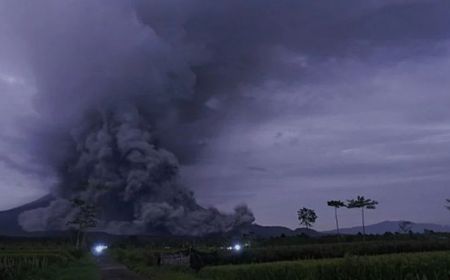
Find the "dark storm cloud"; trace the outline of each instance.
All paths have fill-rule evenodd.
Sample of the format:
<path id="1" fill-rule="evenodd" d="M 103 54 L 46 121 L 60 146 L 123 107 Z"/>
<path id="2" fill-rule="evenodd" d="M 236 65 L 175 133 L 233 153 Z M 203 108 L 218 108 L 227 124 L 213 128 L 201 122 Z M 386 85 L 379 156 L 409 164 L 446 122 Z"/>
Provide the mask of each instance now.
<path id="1" fill-rule="evenodd" d="M 257 94 L 252 95 L 248 93 L 253 87 L 276 91 L 278 87 L 318 80 L 325 76 L 332 76 L 336 73 L 330 73 L 328 67 L 335 71 L 344 63 L 343 59 L 372 60 L 382 64 L 395 63 L 410 56 L 437 54 L 443 51 L 442 46 L 434 45 L 435 41 L 448 39 L 450 33 L 446 27 L 449 20 L 446 12 L 449 5 L 447 1 L 320 1 L 287 1 L 224 1 L 218 2 L 196 1 L 167 1 L 163 4 L 153 1 L 141 1 L 138 14 L 143 21 L 153 27 L 157 33 L 178 45 L 181 39 L 188 46 L 195 49 L 202 60 L 201 64 L 193 68 L 197 77 L 193 97 L 184 103 L 181 111 L 183 120 L 203 119 L 197 123 L 201 128 L 193 134 L 195 138 L 187 143 L 198 143 L 198 133 L 204 133 L 206 138 L 217 132 L 220 119 L 227 118 L 238 104 L 268 103 L 266 99 Z M 246 111 L 244 117 L 257 121 L 267 116 L 267 112 L 256 105 Z M 305 92 L 297 98 L 310 99 L 301 109 L 305 114 L 315 110 L 315 97 Z M 173 149 L 181 149 L 180 154 L 189 155 L 196 149 L 181 147 L 167 138 Z M 274 108 L 275 114 L 285 108 Z M 186 134 L 191 135 L 192 124 Z M 207 106 L 212 101 L 215 106 Z M 272 89 L 268 83 L 275 84 Z"/>
<path id="2" fill-rule="evenodd" d="M 257 91 L 267 102 L 258 104 L 266 113 L 271 112 L 269 120 L 258 124 L 231 119 L 218 138 L 209 141 L 211 146 L 203 155 L 201 167 L 190 166 L 185 173 L 189 181 L 200 181 L 202 186 L 214 186 L 218 194 L 226 185 L 229 192 L 246 193 L 247 200 L 258 215 L 258 221 L 269 224 L 276 223 L 295 225 L 295 208 L 305 204 L 318 209 L 321 219 L 321 228 L 331 227 L 332 223 L 324 202 L 332 198 L 346 199 L 360 193 L 364 193 L 382 201 L 381 209 L 372 213 L 373 221 L 387 219 L 409 219 L 445 223 L 447 213 L 442 206 L 442 197 L 448 196 L 448 189 L 444 186 L 450 179 L 448 175 L 450 160 L 447 152 L 450 148 L 450 121 L 448 93 L 449 83 L 445 73 L 450 71 L 450 58 L 444 52 L 440 57 L 417 58 L 389 66 L 366 63 L 364 68 L 353 63 L 341 64 L 338 72 L 323 83 L 310 83 L 277 91 Z M 306 106 L 303 99 L 291 98 L 302 94 L 313 95 L 314 109 L 307 114 L 299 111 Z M 220 194 L 203 200 L 216 202 L 227 209 L 229 202 L 220 199 Z M 269 172 L 255 174 L 244 171 L 247 167 L 257 165 Z M 414 205 L 420 195 L 427 201 L 422 210 L 415 210 Z M 282 207 L 277 213 L 283 221 L 263 209 Z M 357 222 L 357 216 L 349 216 L 346 221 L 349 226 Z M 274 108 L 283 108 L 283 112 L 275 113 Z M 214 175 L 211 170 L 221 170 Z M 294 214 L 284 216 L 281 212 Z"/>
<path id="3" fill-rule="evenodd" d="M 205 210 L 196 203 L 191 193 L 177 183 L 177 171 L 165 176 L 161 170 L 178 170 L 178 157 L 187 181 L 205 203 L 218 202 L 208 197 L 230 191 L 232 204 L 265 189 L 268 197 L 279 187 L 307 184 L 330 188 L 334 180 L 337 194 L 342 184 L 370 186 L 365 176 L 380 175 L 380 183 L 386 185 L 402 179 L 442 175 L 449 163 L 441 151 L 447 147 L 445 122 L 449 120 L 446 81 L 440 73 L 448 73 L 449 1 L 298 1 L 290 0 L 208 1 L 204 0 L 132 1 L 47 1 L 5 1 L 0 4 L 1 60 L 6 66 L 0 68 L 2 92 L 21 78 L 28 89 L 16 86 L 7 90 L 16 97 L 32 91 L 32 117 L 16 125 L 23 133 L 15 136 L 18 144 L 12 151 L 26 151 L 27 159 L 16 162 L 32 163 L 58 179 L 54 190 L 61 198 L 52 207 L 69 216 L 65 199 L 78 194 L 101 202 L 105 209 L 105 227 L 117 232 L 126 227 L 135 231 L 142 231 L 149 226 L 179 234 L 188 232 L 200 223 L 212 221 L 196 234 L 228 229 L 251 220 L 251 213 L 240 207 L 233 215 L 224 215 L 213 209 Z M 60 225 L 50 209 L 24 215 L 22 222 L 31 229 Z M 85 183 L 106 185 L 115 190 L 106 194 L 94 188 L 80 192 L 74 191 Z M 108 207 L 109 201 L 124 203 L 130 215 L 119 218 L 114 210 Z M 256 198 L 251 204 L 257 213 L 265 204 Z M 13 147 L 3 143 L 2 149 Z M 35 169 L 25 166 L 22 171 Z"/>

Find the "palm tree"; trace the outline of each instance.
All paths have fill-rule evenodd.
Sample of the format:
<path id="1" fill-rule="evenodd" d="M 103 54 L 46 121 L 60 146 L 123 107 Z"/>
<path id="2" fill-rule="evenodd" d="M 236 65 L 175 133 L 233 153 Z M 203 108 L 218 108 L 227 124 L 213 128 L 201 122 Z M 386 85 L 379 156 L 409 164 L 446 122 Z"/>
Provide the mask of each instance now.
<path id="1" fill-rule="evenodd" d="M 365 220 L 364 209 L 376 209 L 376 205 L 379 203 L 376 201 L 371 199 L 367 199 L 363 196 L 357 196 L 357 198 L 355 199 L 347 200 L 348 204 L 347 203 L 347 208 L 361 208 L 362 220 L 363 231 L 363 235 L 365 235 Z"/>
<path id="2" fill-rule="evenodd" d="M 300 223 L 300 225 L 305 225 L 305 226 L 308 230 L 316 220 L 317 218 L 317 216 L 314 210 L 310 209 L 304 207 L 304 208 L 299 209 L 297 213 L 298 215 L 298 219 Z"/>
<path id="3" fill-rule="evenodd" d="M 344 202 L 339 200 L 331 200 L 327 202 L 327 205 L 331 207 L 334 207 L 335 217 L 337 233 L 339 236 L 340 234 L 338 219 L 337 209 L 346 206 Z"/>

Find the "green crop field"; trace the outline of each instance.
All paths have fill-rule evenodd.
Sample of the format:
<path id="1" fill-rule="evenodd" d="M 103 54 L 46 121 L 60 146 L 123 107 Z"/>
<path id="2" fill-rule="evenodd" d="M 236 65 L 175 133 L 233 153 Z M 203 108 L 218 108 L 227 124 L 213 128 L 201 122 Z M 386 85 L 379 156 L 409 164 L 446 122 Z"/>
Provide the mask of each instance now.
<path id="1" fill-rule="evenodd" d="M 220 246 L 210 246 L 197 241 L 195 248 L 184 246 L 156 246 L 149 244 L 118 243 L 112 245 L 108 252 L 116 260 L 147 279 L 156 280 L 273 280 L 277 279 L 290 280 L 403 280 L 450 280 L 450 244 L 445 235 L 433 235 L 426 238 L 391 240 L 362 240 L 319 243 L 319 238 L 311 244 L 270 245 L 256 242 L 238 251 L 224 249 L 224 245 Z M 35 241 L 0 243 L 0 280 L 99 280 L 99 272 L 92 255 L 87 252 L 87 247 L 83 251 L 75 250 L 70 243 L 43 242 Z M 191 255 L 190 263 L 176 266 L 161 264 L 160 259 L 162 255 L 180 254 L 180 251 Z"/>
<path id="2" fill-rule="evenodd" d="M 450 244 L 447 238 L 433 238 L 426 240 L 383 240 L 345 242 L 304 245 L 266 246 L 245 247 L 240 253 L 212 247 L 202 251 L 193 250 L 201 270 L 197 273 L 188 267 L 157 266 L 157 253 L 177 252 L 176 248 L 164 249 L 150 246 L 113 248 L 112 252 L 115 257 L 131 269 L 152 280 L 178 279 L 231 280 L 332 280 L 358 280 L 362 279 L 373 280 L 407 280 L 411 279 L 422 280 L 450 280 Z"/>
<path id="3" fill-rule="evenodd" d="M 450 251 L 450 244 L 449 240 L 411 240 L 407 241 L 381 241 L 359 242 L 301 245 L 281 246 L 269 246 L 249 248 L 238 254 L 228 251 L 222 251 L 218 254 L 215 264 L 235 264 L 285 261 L 303 259 L 339 258 L 348 255 L 373 255 L 416 252 Z"/>
<path id="4" fill-rule="evenodd" d="M 217 266 L 204 268 L 200 273 L 201 279 L 222 280 L 277 280 L 281 279 L 286 280 L 349 280 L 353 279 L 376 280 L 405 280 L 414 279 L 421 280 L 425 279 L 430 280 L 446 280 L 450 279 L 450 252 L 434 252 L 430 253 L 421 253 L 399 254 L 376 256 L 348 256 L 343 258 L 315 260 L 308 260 L 285 262 L 278 262 L 259 264 Z"/>
<path id="5" fill-rule="evenodd" d="M 97 268 L 89 257 L 67 246 L 63 246 L 56 244 L 45 244 L 38 242 L 28 242 L 16 244 L 2 244 L 0 251 L 0 280 L 76 280 L 80 279 L 87 280 L 92 280 L 99 279 Z"/>

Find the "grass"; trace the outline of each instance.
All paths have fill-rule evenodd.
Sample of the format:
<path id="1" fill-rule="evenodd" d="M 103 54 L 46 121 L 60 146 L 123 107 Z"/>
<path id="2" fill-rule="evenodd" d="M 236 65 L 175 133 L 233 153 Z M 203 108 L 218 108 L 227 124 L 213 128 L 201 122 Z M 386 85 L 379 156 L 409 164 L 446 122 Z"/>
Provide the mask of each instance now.
<path id="1" fill-rule="evenodd" d="M 219 256 L 216 264 L 239 264 L 261 262 L 290 261 L 290 260 L 309 259 L 341 258 L 347 255 L 361 255 L 359 256 L 404 253 L 442 251 L 450 251 L 450 244 L 449 240 L 413 240 L 397 241 L 393 241 L 376 241 L 343 243 L 338 243 L 303 245 L 283 246 L 270 246 L 251 248 L 246 249 L 239 254 L 228 251 L 222 251 Z"/>
<path id="2" fill-rule="evenodd" d="M 174 266 L 170 267 L 166 267 L 148 266 L 142 264 L 132 267 L 134 268 L 130 268 L 140 275 L 147 278 L 154 280 L 199 280 L 198 275 L 194 271 L 187 267 L 178 267 Z"/>
<path id="3" fill-rule="evenodd" d="M 100 280 L 100 274 L 98 269 L 91 256 L 85 256 L 79 260 L 72 262 L 65 266 L 59 266 L 51 267 L 43 272 L 36 280 L 70 280 Z"/>
<path id="4" fill-rule="evenodd" d="M 81 279 L 86 280 L 95 280 L 100 279 L 97 267 L 90 256 L 81 254 L 76 257 L 67 250 L 32 250 L 28 247 L 26 250 L 22 249 L 16 250 L 0 251 L 0 280 L 77 280 Z"/>
<path id="5" fill-rule="evenodd" d="M 423 280 L 446 280 L 450 279 L 450 252 L 396 254 L 377 256 L 348 256 L 343 258 L 333 259 L 310 260 L 241 265 L 230 265 L 206 267 L 200 272 L 200 276 L 204 279 L 217 280 L 276 280 L 280 279 L 287 280 L 350 280 L 354 279 L 375 280 L 408 280 L 412 279 Z"/>
<path id="6" fill-rule="evenodd" d="M 396 240 L 376 241 L 358 242 L 349 242 L 301 245 L 268 246 L 252 247 L 246 248 L 238 253 L 232 251 L 209 248 L 204 251 L 195 250 L 200 252 L 203 265 L 210 266 L 214 265 L 241 264 L 284 261 L 293 261 L 303 259 L 314 259 L 341 258 L 347 255 L 355 255 L 359 256 L 389 254 L 440 251 L 450 251 L 450 240 Z M 169 251 L 150 247 L 131 247 L 112 249 L 113 256 L 120 262 L 124 263 L 131 267 L 137 264 L 144 264 L 147 266 L 157 265 L 157 253 L 177 252 L 177 248 L 173 248 Z"/>
<path id="7" fill-rule="evenodd" d="M 206 266 L 198 273 L 193 272 L 190 268 L 186 267 L 155 266 L 153 250 L 133 248 L 114 250 L 115 256 L 132 270 L 150 279 L 161 280 L 193 280 L 197 279 L 216 280 L 362 280 L 450 280 L 450 252 L 446 247 L 447 243 L 434 243 L 432 247 L 422 242 L 416 243 L 398 242 L 393 246 L 379 242 L 367 242 L 369 243 L 346 245 L 340 248 L 341 244 L 326 246 L 315 245 L 311 246 L 285 246 L 260 248 L 269 256 L 255 258 L 243 259 L 256 260 L 253 264 L 235 264 Z M 278 261 L 259 263 L 270 259 L 275 256 L 277 258 L 281 257 L 298 258 L 290 261 Z M 396 253 L 386 254 L 390 251 L 399 251 L 405 253 Z M 306 256 L 310 258 L 302 260 L 298 259 Z M 243 261 L 238 257 L 237 263 Z M 448 251 L 432 251 L 446 249 Z M 416 251 L 413 254 L 407 251 Z M 441 248 L 435 247 L 441 244 Z M 334 258 L 325 257 L 330 255 Z"/>

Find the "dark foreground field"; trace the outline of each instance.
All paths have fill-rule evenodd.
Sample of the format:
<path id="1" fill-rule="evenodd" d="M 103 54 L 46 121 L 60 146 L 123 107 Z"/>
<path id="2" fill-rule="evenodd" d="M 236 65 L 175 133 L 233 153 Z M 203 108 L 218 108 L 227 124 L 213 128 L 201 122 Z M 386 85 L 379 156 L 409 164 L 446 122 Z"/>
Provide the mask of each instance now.
<path id="1" fill-rule="evenodd" d="M 143 279 L 160 280 L 175 280 L 179 279 L 194 280 L 273 280 L 283 279 L 290 280 L 330 280 L 334 279 L 403 280 L 410 279 L 425 280 L 450 280 L 450 236 L 443 234 L 428 235 L 381 236 L 345 238 L 331 237 L 322 238 L 294 237 L 288 238 L 284 237 L 261 240 L 242 241 L 247 246 L 238 251 L 228 250 L 223 246 L 196 241 L 195 248 L 187 242 L 164 244 L 159 242 L 144 244 L 130 240 L 115 243 L 101 256 L 93 256 L 88 250 L 80 251 L 73 248 L 69 242 L 54 240 L 27 240 L 1 241 L 0 246 L 0 280 L 73 280 L 77 279 L 90 280 L 139 280 Z M 183 255 L 188 256 L 189 261 L 183 265 L 168 265 L 160 260 L 173 255 Z"/>
<path id="2" fill-rule="evenodd" d="M 206 279 L 225 280 L 274 280 L 278 279 L 293 280 L 335 280 L 340 279 L 344 280 L 353 279 L 381 280 L 412 279 L 450 279 L 450 251 L 445 252 L 392 254 L 376 256 L 350 256 L 342 258 L 315 260 L 307 260 L 284 262 L 276 262 L 260 264 L 236 265 L 230 265 L 205 268 L 200 274 Z"/>

